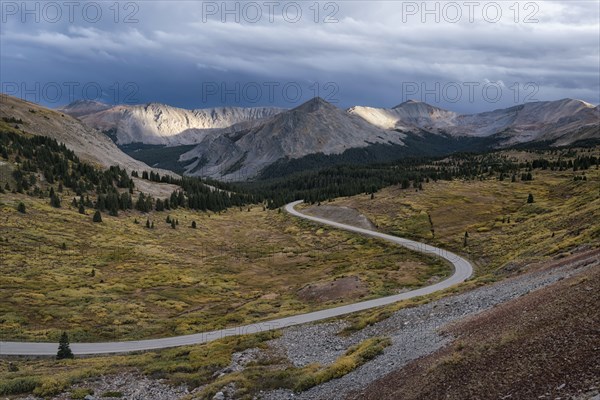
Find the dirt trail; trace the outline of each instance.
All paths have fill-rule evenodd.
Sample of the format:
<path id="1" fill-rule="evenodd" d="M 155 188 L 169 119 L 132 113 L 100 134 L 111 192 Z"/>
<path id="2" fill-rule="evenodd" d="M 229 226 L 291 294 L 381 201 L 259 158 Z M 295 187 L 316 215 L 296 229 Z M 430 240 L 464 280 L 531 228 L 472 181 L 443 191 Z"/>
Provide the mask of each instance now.
<path id="1" fill-rule="evenodd" d="M 376 226 L 364 215 L 352 208 L 341 206 L 321 205 L 319 206 L 315 205 L 307 208 L 302 211 L 310 215 L 335 221 L 341 223 L 355 226 L 366 229 L 376 230 Z"/>

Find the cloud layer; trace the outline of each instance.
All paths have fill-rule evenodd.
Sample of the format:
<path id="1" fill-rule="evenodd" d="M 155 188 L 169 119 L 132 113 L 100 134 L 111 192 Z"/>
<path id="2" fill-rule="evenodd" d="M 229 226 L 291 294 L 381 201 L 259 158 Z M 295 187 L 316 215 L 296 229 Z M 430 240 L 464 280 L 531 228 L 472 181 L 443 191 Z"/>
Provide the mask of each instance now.
<path id="1" fill-rule="evenodd" d="M 344 107 L 355 105 L 393 106 L 411 97 L 461 112 L 473 112 L 515 105 L 527 101 L 575 97 L 596 104 L 600 102 L 600 2 L 579 1 L 493 2 L 404 2 L 382 1 L 302 2 L 206 2 L 170 1 L 120 2 L 117 13 L 113 2 L 79 3 L 71 9 L 62 2 L 28 2 L 28 15 L 20 2 L 2 2 L 0 36 L 0 71 L 3 90 L 51 105 L 67 102 L 72 97 L 97 97 L 106 102 L 164 102 L 189 108 L 223 105 L 269 105 L 291 107 L 317 94 Z"/>

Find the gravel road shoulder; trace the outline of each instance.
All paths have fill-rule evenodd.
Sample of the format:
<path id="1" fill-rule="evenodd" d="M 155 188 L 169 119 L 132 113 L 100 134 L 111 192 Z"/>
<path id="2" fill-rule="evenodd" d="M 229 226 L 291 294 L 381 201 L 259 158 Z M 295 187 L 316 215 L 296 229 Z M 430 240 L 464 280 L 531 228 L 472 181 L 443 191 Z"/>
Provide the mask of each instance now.
<path id="1" fill-rule="evenodd" d="M 522 275 L 488 286 L 483 287 L 461 294 L 452 296 L 424 305 L 395 312 L 390 318 L 366 328 L 348 337 L 342 337 L 335 334 L 344 326 L 342 322 L 306 325 L 286 329 L 282 337 L 274 341 L 272 345 L 281 348 L 295 365 L 305 365 L 311 363 L 329 364 L 344 353 L 347 348 L 370 337 L 387 336 L 392 339 L 392 345 L 386 349 L 382 355 L 343 377 L 326 383 L 299 394 L 281 390 L 265 393 L 259 398 L 269 400 L 300 399 L 344 399 L 351 392 L 358 391 L 376 380 L 418 358 L 433 353 L 452 341 L 452 336 L 441 331 L 449 324 L 492 308 L 501 304 L 580 273 L 591 268 L 597 268 L 600 264 L 597 252 L 590 257 L 575 256 L 572 262 L 564 259 L 558 267 L 548 269 L 543 268 L 535 272 Z"/>

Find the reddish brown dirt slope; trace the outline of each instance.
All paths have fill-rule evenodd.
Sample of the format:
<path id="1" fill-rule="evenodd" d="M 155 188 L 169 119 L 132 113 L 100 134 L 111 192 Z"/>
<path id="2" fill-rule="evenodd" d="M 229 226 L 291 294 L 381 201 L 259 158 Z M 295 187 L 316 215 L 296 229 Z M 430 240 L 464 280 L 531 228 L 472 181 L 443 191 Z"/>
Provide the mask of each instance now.
<path id="1" fill-rule="evenodd" d="M 459 337 L 450 346 L 394 372 L 375 382 L 361 392 L 351 395 L 349 399 L 400 399 L 404 400 L 419 399 L 554 399 L 586 398 L 600 389 L 600 268 L 595 266 L 572 278 L 566 279 L 546 288 L 514 300 L 448 328 L 448 332 Z M 598 252 L 592 252 L 587 254 L 591 261 L 597 260 Z"/>

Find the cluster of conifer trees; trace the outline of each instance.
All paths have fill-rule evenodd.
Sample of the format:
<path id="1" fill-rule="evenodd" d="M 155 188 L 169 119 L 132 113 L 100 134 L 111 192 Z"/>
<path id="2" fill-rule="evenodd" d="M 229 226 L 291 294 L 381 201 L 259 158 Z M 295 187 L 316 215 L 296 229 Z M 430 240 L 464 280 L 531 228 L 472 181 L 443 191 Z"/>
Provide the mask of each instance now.
<path id="1" fill-rule="evenodd" d="M 313 203 L 335 198 L 363 193 L 374 193 L 385 186 L 398 185 L 405 189 L 409 188 L 422 189 L 424 184 L 430 181 L 460 179 L 486 179 L 495 178 L 501 180 L 509 178 L 514 182 L 519 178 L 524 181 L 533 179 L 532 171 L 536 169 L 571 170 L 577 171 L 600 165 L 600 158 L 590 155 L 582 155 L 566 160 L 549 160 L 544 158 L 542 152 L 539 158 L 532 162 L 516 162 L 499 153 L 465 154 L 461 153 L 442 158 L 409 158 L 391 163 L 375 165 L 360 165 L 338 166 L 316 171 L 295 174 L 279 179 L 271 179 L 249 183 L 240 184 L 238 190 L 253 194 L 257 202 L 265 202 L 270 209 L 278 208 L 289 202 L 301 199 Z"/>
<path id="2" fill-rule="evenodd" d="M 261 203 L 271 209 L 279 208 L 289 202 L 302 199 L 311 203 L 363 193 L 374 193 L 386 186 L 399 185 L 403 188 L 423 189 L 423 184 L 433 180 L 511 178 L 514 183 L 520 175 L 520 181 L 533 180 L 532 170 L 540 169 L 584 171 L 593 166 L 599 167 L 600 159 L 592 155 L 575 155 L 546 159 L 543 152 L 535 161 L 520 163 L 509 160 L 507 156 L 498 153 L 474 154 L 457 154 L 449 157 L 434 159 L 413 157 L 387 164 L 334 166 L 317 171 L 302 172 L 281 178 L 274 178 L 245 183 L 225 183 L 203 178 L 185 177 L 179 178 L 167 174 L 161 175 L 153 171 L 141 171 L 141 178 L 156 182 L 173 184 L 181 187 L 165 199 L 155 199 L 143 192 L 133 199 L 134 182 L 132 177 L 140 178 L 140 173 L 135 171 L 129 176 L 125 170 L 115 166 L 102 171 L 82 161 L 70 150 L 53 139 L 40 136 L 29 137 L 11 132 L 0 132 L 0 154 L 3 158 L 14 160 L 18 166 L 12 173 L 16 186 L 12 190 L 42 197 L 48 197 L 52 206 L 61 208 L 61 195 L 65 187 L 71 189 L 76 196 L 71 203 L 84 215 L 89 207 L 116 216 L 120 210 L 136 209 L 141 212 L 160 211 L 182 208 L 205 211 L 219 212 L 228 208 Z M 37 185 L 40 175 L 46 185 Z M 575 180 L 585 180 L 583 176 Z M 96 199 L 91 202 L 90 195 Z M 0 190 L 12 189 L 7 187 Z"/>
<path id="3" fill-rule="evenodd" d="M 127 188 L 131 193 L 134 187 L 134 183 L 125 170 L 117 166 L 102 171 L 87 163 L 83 162 L 70 150 L 64 145 L 51 138 L 40 136 L 29 137 L 11 132 L 0 132 L 0 155 L 6 159 L 13 157 L 18 166 L 12 173 L 17 192 L 28 192 L 32 195 L 47 195 L 52 198 L 52 193 L 41 193 L 37 186 L 38 174 L 42 175 L 46 184 L 51 185 L 58 184 L 57 191 L 62 192 L 65 187 L 70 189 L 78 196 L 88 193 L 95 193 L 107 195 L 119 188 Z"/>

